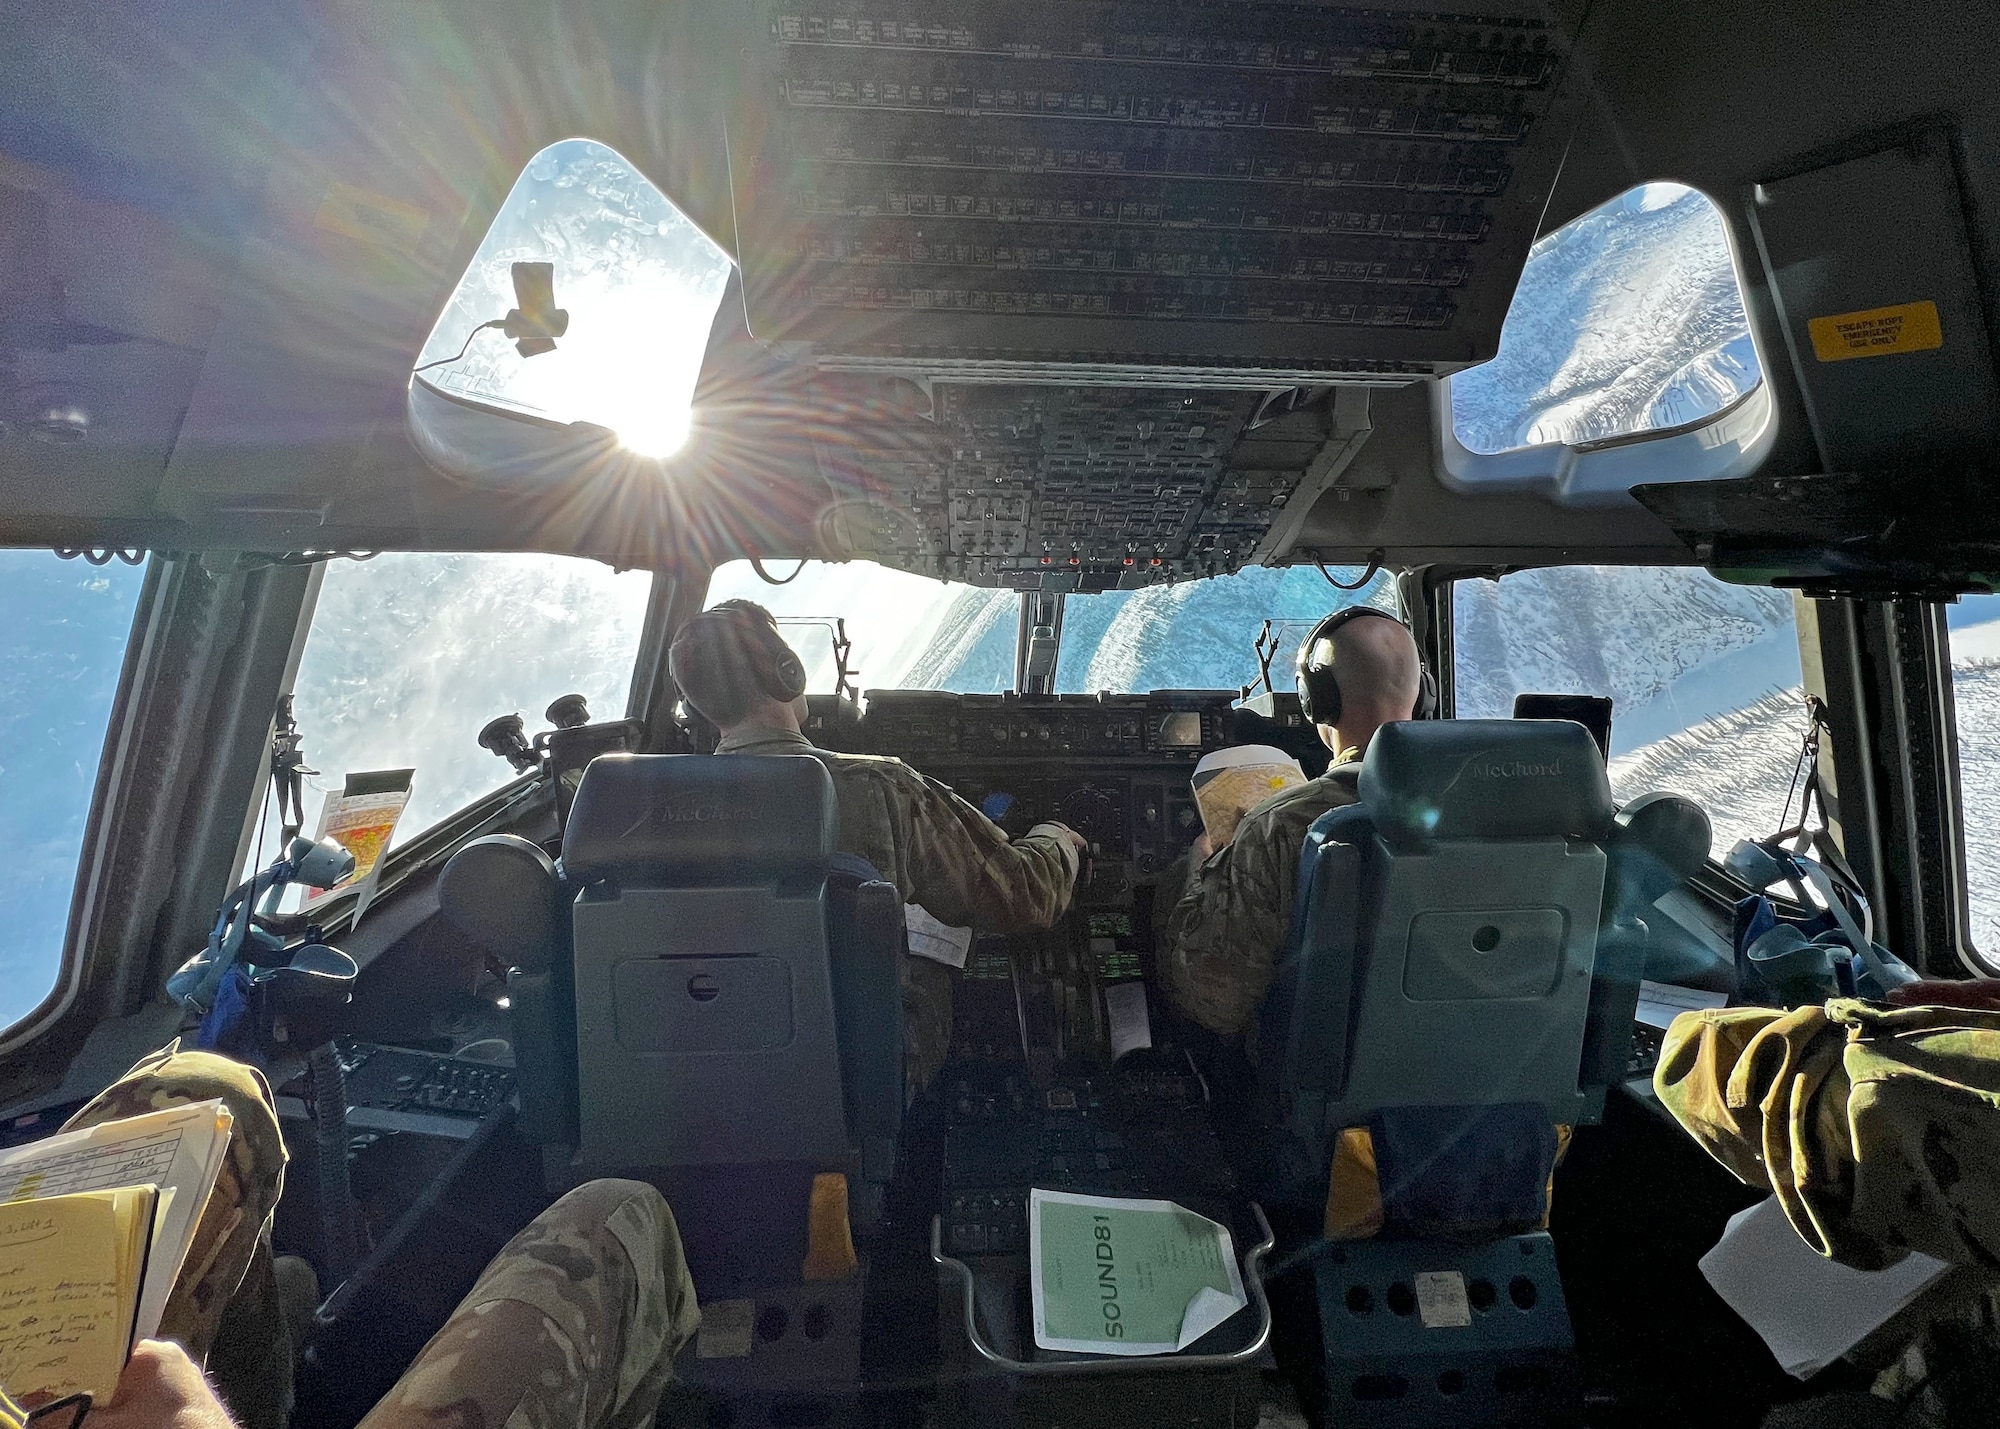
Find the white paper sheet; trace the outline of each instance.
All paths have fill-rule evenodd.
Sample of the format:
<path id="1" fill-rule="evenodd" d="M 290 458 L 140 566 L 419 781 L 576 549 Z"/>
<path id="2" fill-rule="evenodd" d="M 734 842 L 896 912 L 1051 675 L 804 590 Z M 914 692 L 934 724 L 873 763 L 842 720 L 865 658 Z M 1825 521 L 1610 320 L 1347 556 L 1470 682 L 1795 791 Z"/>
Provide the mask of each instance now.
<path id="1" fill-rule="evenodd" d="M 1109 985 L 1104 988 L 1110 1046 L 1114 1061 L 1134 1050 L 1151 1047 L 1149 1010 L 1143 981 L 1134 981 Z"/>
<path id="2" fill-rule="evenodd" d="M 1446 1328 L 1468 1328 L 1472 1322 L 1468 1294 L 1463 1274 L 1458 1271 L 1418 1272 L 1414 1279 L 1420 1319 L 1425 1329 Z"/>
<path id="3" fill-rule="evenodd" d="M 1682 1012 L 1725 1006 L 1728 994 L 1642 980 L 1640 986 L 1640 996 L 1635 1015 L 1638 1022 L 1664 1030 Z"/>
<path id="4" fill-rule="evenodd" d="M 0 1153 L 0 1201 L 31 1199 L 150 1183 L 172 1193 L 156 1217 L 156 1232 L 138 1308 L 135 1338 L 152 1338 L 228 1146 L 233 1119 L 224 1102 L 213 1100 L 172 1108 L 56 1136 Z"/>
<path id="5" fill-rule="evenodd" d="M 1756 1331 L 1788 1374 L 1804 1380 L 1838 1359 L 1882 1325 L 1951 1267 L 1919 1252 L 1880 1272 L 1859 1271 L 1820 1256 L 1797 1236 L 1774 1196 L 1732 1217 L 1718 1243 L 1698 1264 L 1715 1291 Z"/>
<path id="6" fill-rule="evenodd" d="M 905 917 L 909 950 L 912 955 L 926 958 L 963 971 L 973 938 L 972 929 L 947 926 L 916 903 L 905 904 Z"/>

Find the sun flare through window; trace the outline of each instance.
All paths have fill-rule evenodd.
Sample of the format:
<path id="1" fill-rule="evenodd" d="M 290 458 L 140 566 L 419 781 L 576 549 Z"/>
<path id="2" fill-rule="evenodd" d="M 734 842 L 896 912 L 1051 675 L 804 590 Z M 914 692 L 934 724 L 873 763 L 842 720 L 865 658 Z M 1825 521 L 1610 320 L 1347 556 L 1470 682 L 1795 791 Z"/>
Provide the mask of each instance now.
<path id="1" fill-rule="evenodd" d="M 625 447 L 648 457 L 671 456 L 688 438 L 693 388 L 730 268 L 728 257 L 620 154 L 590 140 L 572 138 L 541 151 L 515 183 L 418 358 L 419 379 L 445 392 L 508 411 L 565 423 L 583 421 L 611 428 Z M 568 326 L 552 347 L 530 344 L 525 355 L 500 331 L 479 331 L 516 308 L 515 264 L 552 262 L 555 301 L 568 315 Z"/>

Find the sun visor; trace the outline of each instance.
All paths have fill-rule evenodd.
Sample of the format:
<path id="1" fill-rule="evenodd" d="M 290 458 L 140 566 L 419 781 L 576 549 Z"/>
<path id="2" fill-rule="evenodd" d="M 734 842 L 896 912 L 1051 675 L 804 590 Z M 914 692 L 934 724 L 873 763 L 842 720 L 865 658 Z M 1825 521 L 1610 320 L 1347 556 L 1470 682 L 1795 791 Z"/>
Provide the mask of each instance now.
<path id="1" fill-rule="evenodd" d="M 730 168 L 751 332 L 820 367 L 950 378 L 1232 387 L 1335 380 L 1405 381 L 1489 358 L 1574 123 L 1563 89 L 1568 42 L 1537 0 L 1493 0 L 1472 11 L 1376 5 L 1084 3 L 1062 0 L 903 7 L 763 0 L 743 6 L 744 103 L 729 121 Z"/>

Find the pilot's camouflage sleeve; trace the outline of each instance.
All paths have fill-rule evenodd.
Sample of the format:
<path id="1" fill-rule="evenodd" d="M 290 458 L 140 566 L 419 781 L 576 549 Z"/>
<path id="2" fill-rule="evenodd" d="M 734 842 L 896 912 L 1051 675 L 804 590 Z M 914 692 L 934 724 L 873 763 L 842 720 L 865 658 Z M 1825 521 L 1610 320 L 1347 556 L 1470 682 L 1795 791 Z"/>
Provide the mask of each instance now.
<path id="1" fill-rule="evenodd" d="M 1322 778 L 1275 795 L 1243 818 L 1232 841 L 1189 871 L 1184 891 L 1169 915 L 1164 938 L 1164 976 L 1169 996 L 1184 1013 L 1203 1026 L 1228 1036 L 1250 1032 L 1274 977 L 1276 957 L 1290 927 L 1299 861 L 1308 829 L 1320 814 L 1355 800 L 1351 779 Z"/>
<path id="2" fill-rule="evenodd" d="M 835 783 L 840 819 L 839 848 L 866 859 L 905 898 L 949 926 L 994 933 L 1054 925 L 1069 905 L 1081 862 L 1071 840 L 1052 826 L 1037 826 L 1015 841 L 953 791 L 892 758 L 820 753 Z M 903 959 L 902 988 L 906 1027 L 906 1063 L 911 1084 L 921 1087 L 932 1081 L 948 1055 L 953 1025 L 952 972 L 941 964 L 913 955 Z"/>
<path id="3" fill-rule="evenodd" d="M 970 927 L 987 934 L 1053 926 L 1069 907 L 1080 868 L 1080 856 L 1071 840 L 1055 825 L 1038 824 L 1018 840 L 1010 840 L 992 821 L 948 788 L 920 775 L 911 804 L 911 899 L 948 925 Z"/>
<path id="4" fill-rule="evenodd" d="M 1737 1007 L 1684 1013 L 1670 1026 L 1653 1082 L 1660 1099 L 1689 1133 L 1741 1181 L 1772 1190 L 1800 1236 L 1819 1253 L 1860 1269 L 1880 1269 L 1914 1249 L 1962 1266 L 2000 1267 L 2000 1013 L 1940 1007 L 1886 1008 L 1844 998 L 1791 1011 Z"/>
<path id="5" fill-rule="evenodd" d="M 570 1191 L 509 1242 L 387 1396 L 363 1419 L 361 1429 L 642 1429 L 652 1423 L 678 1351 L 700 1320 L 673 1215 L 657 1189 L 636 1181 L 598 1180 Z"/>
<path id="6" fill-rule="evenodd" d="M 840 755 L 826 760 L 835 780 L 840 812 L 840 848 L 869 859 L 885 879 L 895 884 L 908 902 L 914 902 L 948 925 L 995 933 L 1053 926 L 1069 906 L 1081 860 L 1070 840 L 1054 827 L 1040 824 L 1018 840 L 1011 840 L 992 821 L 949 788 L 892 759 Z"/>

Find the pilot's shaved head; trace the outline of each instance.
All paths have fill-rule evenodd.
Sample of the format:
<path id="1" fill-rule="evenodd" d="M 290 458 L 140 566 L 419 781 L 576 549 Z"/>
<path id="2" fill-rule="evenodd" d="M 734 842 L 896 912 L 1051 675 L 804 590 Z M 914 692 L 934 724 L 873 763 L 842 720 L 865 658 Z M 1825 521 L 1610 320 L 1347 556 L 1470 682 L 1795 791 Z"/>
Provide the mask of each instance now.
<path id="1" fill-rule="evenodd" d="M 1350 619 L 1333 633 L 1335 656 L 1332 668 L 1340 689 L 1341 731 L 1350 743 L 1362 744 L 1379 724 L 1412 719 L 1420 689 L 1420 657 L 1412 634 L 1398 619 Z"/>

